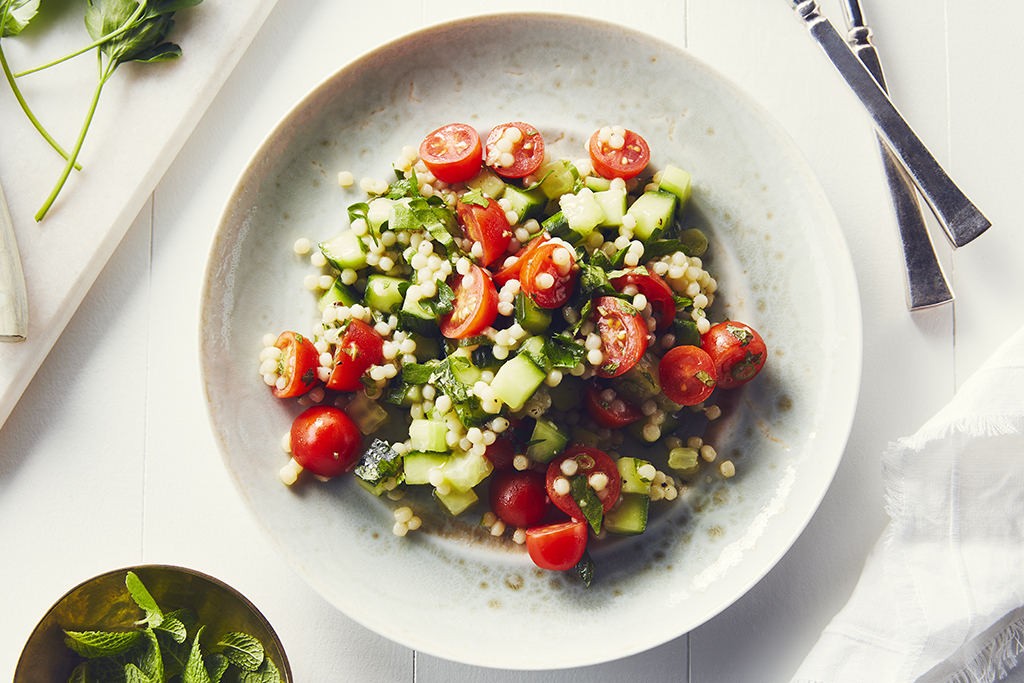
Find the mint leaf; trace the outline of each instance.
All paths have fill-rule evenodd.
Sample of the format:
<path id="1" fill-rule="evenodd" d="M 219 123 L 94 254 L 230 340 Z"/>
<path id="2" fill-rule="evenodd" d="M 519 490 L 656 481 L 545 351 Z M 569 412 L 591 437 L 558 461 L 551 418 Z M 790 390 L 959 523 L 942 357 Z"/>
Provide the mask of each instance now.
<path id="1" fill-rule="evenodd" d="M 125 683 L 162 683 L 161 679 L 155 679 L 149 676 L 138 667 L 131 663 L 127 663 L 124 668 Z"/>
<path id="2" fill-rule="evenodd" d="M 240 671 L 237 678 L 238 683 L 280 683 L 281 679 L 280 674 L 268 656 L 256 671 Z"/>
<path id="3" fill-rule="evenodd" d="M 126 585 L 132 598 L 136 603 L 146 614 L 145 619 L 137 623 L 141 624 L 145 623 L 151 628 L 159 626 L 163 620 L 163 614 L 154 599 L 145 587 L 140 579 L 134 573 L 129 571 L 126 575 Z"/>
<path id="4" fill-rule="evenodd" d="M 466 192 L 459 197 L 459 201 L 464 204 L 471 205 L 476 205 L 487 209 L 489 201 L 480 188 L 476 188 Z"/>
<path id="5" fill-rule="evenodd" d="M 599 533 L 603 516 L 603 505 L 594 491 L 589 485 L 587 477 L 581 474 L 576 474 L 570 480 L 570 493 L 586 520 L 590 525 L 595 534 Z"/>
<path id="6" fill-rule="evenodd" d="M 218 683 L 230 666 L 230 662 L 223 654 L 217 653 L 212 653 L 205 658 L 205 664 L 211 683 Z"/>
<path id="7" fill-rule="evenodd" d="M 141 635 L 140 631 L 122 632 L 90 631 L 66 631 L 65 644 L 81 656 L 88 658 L 109 657 L 124 653 L 134 645 Z"/>
<path id="8" fill-rule="evenodd" d="M 588 552 L 585 550 L 582 557 L 575 567 L 575 569 L 585 586 L 589 588 L 593 580 L 595 569 L 594 563 Z"/>
<path id="9" fill-rule="evenodd" d="M 133 663 L 137 665 L 142 672 L 151 680 L 160 683 L 164 682 L 164 669 L 160 646 L 153 630 L 148 628 L 142 631 L 143 638 L 146 642 L 146 647 L 139 652 Z"/>
<path id="10" fill-rule="evenodd" d="M 83 662 L 77 666 L 76 666 L 68 680 L 68 683 L 94 683 L 95 680 L 92 675 L 88 662 Z"/>
<path id="11" fill-rule="evenodd" d="M 222 654 L 233 664 L 246 671 L 256 671 L 264 660 L 264 649 L 257 639 L 247 634 L 239 632 L 231 632 L 222 636 L 216 647 L 222 648 Z"/>
<path id="12" fill-rule="evenodd" d="M 200 638 L 206 626 L 202 626 L 198 630 L 194 639 L 188 660 L 182 673 L 181 678 L 182 683 L 212 683 L 208 672 L 204 664 L 200 643 Z"/>
<path id="13" fill-rule="evenodd" d="M 6 3 L 6 15 L 2 16 L 2 24 L 0 33 L 1 37 L 15 36 L 19 34 L 27 25 L 37 12 L 39 5 L 39 0 L 12 0 Z M 0 3 L 1 8 L 4 3 Z"/>
<path id="14" fill-rule="evenodd" d="M 154 630 L 166 633 L 172 637 L 176 643 L 180 643 L 184 642 L 187 636 L 187 627 L 182 621 L 170 615 L 165 615 L 163 622 L 159 626 L 154 628 Z"/>

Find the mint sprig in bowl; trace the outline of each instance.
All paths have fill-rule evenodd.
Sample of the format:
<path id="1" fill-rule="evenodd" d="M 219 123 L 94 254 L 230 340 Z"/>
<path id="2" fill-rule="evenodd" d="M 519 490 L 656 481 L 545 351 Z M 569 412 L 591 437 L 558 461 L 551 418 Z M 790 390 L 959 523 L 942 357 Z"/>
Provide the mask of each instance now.
<path id="1" fill-rule="evenodd" d="M 191 569 L 164 565 L 146 565 L 110 571 L 85 581 L 64 595 L 44 616 L 28 639 L 15 672 L 14 683 L 59 683 L 65 681 L 180 681 L 184 683 L 218 683 L 222 681 L 245 681 L 251 683 L 291 683 L 290 666 L 277 634 L 256 607 L 237 591 L 221 581 Z"/>

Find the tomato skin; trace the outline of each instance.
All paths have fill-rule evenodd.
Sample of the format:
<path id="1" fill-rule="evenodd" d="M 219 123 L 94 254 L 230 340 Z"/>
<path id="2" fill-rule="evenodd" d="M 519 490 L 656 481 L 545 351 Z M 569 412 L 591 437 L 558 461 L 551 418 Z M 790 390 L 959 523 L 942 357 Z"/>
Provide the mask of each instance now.
<path id="1" fill-rule="evenodd" d="M 481 266 L 489 266 L 507 250 L 512 238 L 512 230 L 504 211 L 496 201 L 486 197 L 486 207 L 473 203 L 458 202 L 456 209 L 459 221 L 463 228 L 465 236 L 480 244 L 482 248 L 482 255 L 478 260 Z"/>
<path id="2" fill-rule="evenodd" d="M 615 297 L 603 296 L 593 300 L 592 309 L 597 321 L 597 328 L 602 340 L 606 360 L 604 365 L 596 368 L 595 372 L 599 377 L 610 378 L 623 374 L 637 363 L 647 349 L 648 339 L 647 325 L 642 315 L 631 305 Z"/>
<path id="3" fill-rule="evenodd" d="M 571 446 L 549 463 L 546 475 L 546 489 L 552 504 L 575 520 L 584 519 L 582 512 L 570 493 L 562 494 L 555 491 L 555 481 L 563 475 L 561 467 L 564 461 L 572 459 L 576 461 L 577 473 L 588 477 L 597 472 L 604 473 L 608 480 L 604 494 L 598 496 L 602 503 L 604 512 L 607 512 L 618 499 L 621 487 L 621 477 L 614 461 L 605 453 L 598 449 L 585 446 Z"/>
<path id="4" fill-rule="evenodd" d="M 497 126 L 489 133 L 485 146 L 485 163 L 499 175 L 508 178 L 521 178 L 535 172 L 543 163 L 545 148 L 544 141 L 538 130 L 534 127 L 522 122 L 512 122 Z M 497 144 L 508 129 L 517 129 L 521 138 L 519 142 L 514 143 L 511 152 L 515 161 L 509 166 L 502 166 L 499 160 L 502 153 L 497 149 Z"/>
<path id="5" fill-rule="evenodd" d="M 548 506 L 544 475 L 534 470 L 513 470 L 498 471 L 492 474 L 489 492 L 491 508 L 505 524 L 518 528 L 525 528 L 539 524 L 547 514 Z"/>
<path id="6" fill-rule="evenodd" d="M 472 265 L 467 275 L 455 274 L 451 287 L 455 295 L 453 311 L 442 316 L 439 322 L 440 331 L 446 337 L 452 339 L 461 339 L 477 335 L 492 324 L 497 317 L 498 295 L 490 276 L 487 272 L 478 266 Z"/>
<path id="7" fill-rule="evenodd" d="M 347 322 L 347 326 L 336 348 L 334 360 L 335 364 L 327 384 L 328 389 L 343 391 L 356 391 L 362 388 L 361 378 L 371 366 L 381 364 L 383 357 L 383 340 L 373 328 L 360 320 L 352 319 Z"/>
<path id="8" fill-rule="evenodd" d="M 741 385 L 752 379 L 759 373 L 765 362 L 767 354 L 766 346 L 760 335 L 752 328 L 746 324 L 730 321 L 714 325 L 701 337 L 701 346 L 709 355 L 716 368 L 718 387 L 724 389 L 730 389 Z"/>
<path id="9" fill-rule="evenodd" d="M 282 388 L 272 387 L 272 392 L 275 397 L 282 398 L 289 398 L 306 394 L 317 382 L 317 369 L 319 365 L 319 355 L 311 340 L 294 332 L 287 331 L 281 334 L 275 342 L 275 346 L 282 351 L 280 359 L 281 376 L 286 378 L 286 385 Z"/>
<path id="10" fill-rule="evenodd" d="M 506 434 L 502 434 L 491 444 L 486 449 L 484 455 L 491 463 L 495 470 L 509 470 L 514 467 L 515 449 L 512 438 Z"/>
<path id="11" fill-rule="evenodd" d="M 631 285 L 635 286 L 639 292 L 645 296 L 652 307 L 652 314 L 657 323 L 657 330 L 662 331 L 671 326 L 674 320 L 676 312 L 676 306 L 673 291 L 667 283 L 657 274 L 645 266 L 640 266 L 630 269 L 627 273 L 609 281 L 615 289 L 621 292 L 626 286 Z"/>
<path id="12" fill-rule="evenodd" d="M 316 475 L 324 477 L 335 477 L 353 469 L 358 462 L 362 451 L 362 436 L 357 426 L 344 412 L 333 406 L 316 405 L 307 409 L 296 418 L 291 427 L 290 436 L 292 455 L 299 465 Z"/>
<path id="13" fill-rule="evenodd" d="M 497 287 L 503 287 L 508 280 L 516 279 L 520 279 L 523 266 L 527 263 L 542 245 L 548 242 L 550 238 L 547 232 L 541 232 L 515 254 L 516 259 L 515 263 L 501 269 L 494 276 L 494 281 Z"/>
<path id="14" fill-rule="evenodd" d="M 587 387 L 584 394 L 584 406 L 590 417 L 602 427 L 610 429 L 615 429 L 627 426 L 639 420 L 644 416 L 642 411 L 637 407 L 625 401 L 618 400 L 623 404 L 621 408 L 607 402 L 601 397 L 602 388 L 595 382 L 591 382 Z"/>
<path id="15" fill-rule="evenodd" d="M 697 346 L 683 345 L 674 348 L 664 355 L 659 366 L 659 379 L 663 393 L 669 399 L 680 405 L 687 406 L 699 404 L 710 396 L 717 384 L 717 370 L 709 354 Z"/>
<path id="16" fill-rule="evenodd" d="M 627 130 L 624 139 L 624 144 L 622 148 L 617 150 L 611 148 L 607 142 L 602 143 L 600 139 L 600 129 L 590 137 L 588 146 L 593 168 L 598 174 L 606 178 L 620 178 L 627 180 L 639 175 L 646 167 L 650 159 L 650 151 L 647 143 L 642 136 L 632 131 Z"/>
<path id="17" fill-rule="evenodd" d="M 436 178 L 449 184 L 467 181 L 476 176 L 482 166 L 483 152 L 479 135 L 474 128 L 466 124 L 452 123 L 444 126 L 428 134 L 421 143 L 419 150 L 420 158 Z"/>
<path id="18" fill-rule="evenodd" d="M 551 240 L 546 243 L 539 245 L 522 266 L 520 281 L 521 287 L 540 307 L 549 309 L 560 308 L 567 303 L 572 294 L 579 272 L 575 265 L 575 254 L 573 249 L 558 240 Z M 568 269 L 555 263 L 554 256 L 561 249 L 570 253 Z M 543 274 L 549 274 L 553 280 L 553 286 L 546 288 L 539 287 L 538 278 Z"/>
<path id="19" fill-rule="evenodd" d="M 585 552 L 587 540 L 587 524 L 582 521 L 572 521 L 541 526 L 536 526 L 526 530 L 526 545 L 528 553 L 535 564 L 542 569 L 561 571 L 571 569 L 577 565 Z"/>

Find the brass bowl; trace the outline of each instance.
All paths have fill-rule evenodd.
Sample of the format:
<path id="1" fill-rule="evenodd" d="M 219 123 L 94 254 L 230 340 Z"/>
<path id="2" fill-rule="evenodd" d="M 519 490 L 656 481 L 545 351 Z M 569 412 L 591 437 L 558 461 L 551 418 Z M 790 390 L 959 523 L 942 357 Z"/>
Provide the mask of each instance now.
<path id="1" fill-rule="evenodd" d="M 291 670 L 281 642 L 271 626 L 254 605 L 230 586 L 212 577 L 186 568 L 164 565 L 144 565 L 110 571 L 85 581 L 60 598 L 43 617 L 30 636 L 20 656 L 14 677 L 14 683 L 51 683 L 67 681 L 73 669 L 82 659 L 64 644 L 64 630 L 106 630 L 131 629 L 142 614 L 125 587 L 125 573 L 133 570 L 161 608 L 166 611 L 188 607 L 198 613 L 199 623 L 207 625 L 206 632 L 215 637 L 230 631 L 241 631 L 258 639 L 280 674 L 283 683 L 292 683 Z"/>

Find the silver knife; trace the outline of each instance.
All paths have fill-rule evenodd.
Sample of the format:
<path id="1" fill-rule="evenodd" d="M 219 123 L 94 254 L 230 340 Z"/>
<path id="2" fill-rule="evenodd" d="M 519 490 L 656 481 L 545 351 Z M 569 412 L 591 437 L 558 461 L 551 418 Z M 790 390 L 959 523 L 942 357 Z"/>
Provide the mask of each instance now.
<path id="1" fill-rule="evenodd" d="M 928 203 L 954 248 L 963 246 L 977 237 L 990 227 L 991 223 L 953 182 L 897 110 L 863 63 L 857 57 L 829 20 L 821 15 L 816 0 L 786 0 L 796 9 L 796 13 L 865 107 L 875 126 L 906 170 Z"/>
<path id="2" fill-rule="evenodd" d="M 0 342 L 17 342 L 24 341 L 27 335 L 28 327 L 27 292 L 20 257 L 8 208 L 2 188 L 0 186 Z"/>
<path id="3" fill-rule="evenodd" d="M 953 300 L 954 296 L 935 252 L 912 182 L 894 157 L 888 146 L 879 135 L 878 141 L 895 213 L 905 264 L 907 301 L 910 310 L 917 310 L 943 304 Z M 859 0 L 846 0 L 843 6 L 849 31 L 847 38 L 855 54 L 866 67 L 883 91 L 887 91 L 883 71 L 875 48 L 871 41 L 872 31 L 865 23 Z"/>

